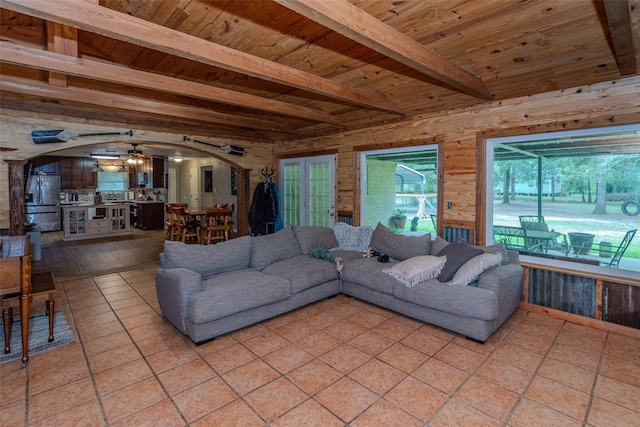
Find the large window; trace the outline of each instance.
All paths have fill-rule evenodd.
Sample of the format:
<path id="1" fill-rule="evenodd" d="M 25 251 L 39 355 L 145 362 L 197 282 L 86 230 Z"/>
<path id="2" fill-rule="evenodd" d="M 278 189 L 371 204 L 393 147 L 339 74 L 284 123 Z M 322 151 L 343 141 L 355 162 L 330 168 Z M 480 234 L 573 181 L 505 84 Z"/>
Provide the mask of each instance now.
<path id="1" fill-rule="evenodd" d="M 397 232 L 408 234 L 422 234 L 435 231 L 435 223 L 437 192 L 437 145 L 428 145 L 414 148 L 370 151 L 361 153 L 362 177 L 361 224 L 375 227 L 379 222 Z"/>
<path id="2" fill-rule="evenodd" d="M 510 248 L 519 250 L 523 254 L 560 259 L 612 268 L 640 271 L 640 234 L 635 232 L 640 226 L 640 124 L 579 131 L 573 131 L 491 139 L 487 141 L 488 172 L 487 177 L 487 230 L 492 230 L 494 242 L 502 241 Z"/>
<path id="3" fill-rule="evenodd" d="M 98 173 L 97 180 L 98 178 L 98 185 L 97 190 L 102 191 L 108 191 L 110 190 L 117 191 L 128 190 L 128 182 L 129 180 L 127 172 L 103 171 Z"/>

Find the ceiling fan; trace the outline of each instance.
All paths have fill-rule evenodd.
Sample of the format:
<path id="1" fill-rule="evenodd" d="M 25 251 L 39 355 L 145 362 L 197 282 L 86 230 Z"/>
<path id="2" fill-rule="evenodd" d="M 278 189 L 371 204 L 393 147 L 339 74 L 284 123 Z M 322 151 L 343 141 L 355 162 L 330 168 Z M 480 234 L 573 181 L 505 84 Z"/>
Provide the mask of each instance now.
<path id="1" fill-rule="evenodd" d="M 143 155 L 142 151 L 137 149 L 138 143 L 132 143 L 133 149 L 127 151 L 129 157 L 126 161 L 131 165 L 138 164 L 143 164 L 144 162 Z"/>

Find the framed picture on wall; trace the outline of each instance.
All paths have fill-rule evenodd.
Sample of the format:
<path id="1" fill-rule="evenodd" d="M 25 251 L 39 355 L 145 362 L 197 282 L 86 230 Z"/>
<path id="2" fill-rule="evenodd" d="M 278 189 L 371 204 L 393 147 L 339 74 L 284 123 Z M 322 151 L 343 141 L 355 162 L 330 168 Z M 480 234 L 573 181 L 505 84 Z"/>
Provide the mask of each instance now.
<path id="1" fill-rule="evenodd" d="M 213 191 L 213 185 L 212 170 L 204 170 L 204 192 L 207 193 L 212 193 Z"/>
<path id="2" fill-rule="evenodd" d="M 231 194 L 233 195 L 237 195 L 237 176 L 236 169 L 232 167 L 231 169 L 230 167 L 230 174 L 231 180 L 230 178 L 231 188 Z"/>

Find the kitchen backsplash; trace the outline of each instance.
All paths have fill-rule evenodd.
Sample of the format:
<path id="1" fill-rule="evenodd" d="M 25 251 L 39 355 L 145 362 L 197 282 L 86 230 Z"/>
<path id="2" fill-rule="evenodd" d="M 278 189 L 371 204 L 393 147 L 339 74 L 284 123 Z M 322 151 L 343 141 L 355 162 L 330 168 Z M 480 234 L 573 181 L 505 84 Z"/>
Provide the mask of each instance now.
<path id="1" fill-rule="evenodd" d="M 135 188 L 124 191 L 118 191 L 112 190 L 99 192 L 103 201 L 145 200 L 150 201 L 154 200 L 159 201 L 164 201 L 165 197 L 165 190 L 162 188 Z M 66 189 L 60 192 L 60 202 L 72 202 L 76 201 L 81 202 L 93 202 L 97 191 L 90 189 Z"/>

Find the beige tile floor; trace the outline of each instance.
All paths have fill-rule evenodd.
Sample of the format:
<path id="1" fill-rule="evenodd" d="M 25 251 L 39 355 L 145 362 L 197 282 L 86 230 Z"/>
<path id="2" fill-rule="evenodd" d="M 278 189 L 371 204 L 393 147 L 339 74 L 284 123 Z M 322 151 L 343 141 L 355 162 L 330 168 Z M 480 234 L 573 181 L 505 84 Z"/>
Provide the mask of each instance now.
<path id="1" fill-rule="evenodd" d="M 298 426 L 640 426 L 640 341 L 518 310 L 483 346 L 454 334 L 341 295 L 227 335 L 197 347 L 161 318 L 154 289 L 153 268 L 149 268 L 59 282 L 58 302 L 79 339 L 76 343 L 32 356 L 27 369 L 17 361 L 0 365 L 0 426 Z"/>

